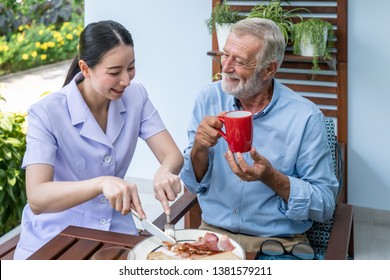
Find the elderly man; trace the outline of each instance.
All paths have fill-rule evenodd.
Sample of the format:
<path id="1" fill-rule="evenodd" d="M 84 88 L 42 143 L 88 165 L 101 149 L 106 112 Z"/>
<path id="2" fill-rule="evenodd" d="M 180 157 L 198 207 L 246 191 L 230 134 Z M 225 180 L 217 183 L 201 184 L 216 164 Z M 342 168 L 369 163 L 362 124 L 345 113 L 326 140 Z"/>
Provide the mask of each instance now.
<path id="1" fill-rule="evenodd" d="M 202 212 L 202 224 L 200 228 L 227 234 L 241 244 L 246 251 L 257 251 L 265 239 L 279 240 L 286 248 L 307 240 L 305 233 L 311 226 L 313 221 L 325 221 L 332 218 L 338 186 L 338 182 L 333 171 L 331 154 L 327 142 L 324 116 L 317 106 L 277 81 L 274 77 L 283 60 L 285 45 L 283 36 L 276 24 L 270 20 L 254 18 L 242 20 L 234 25 L 223 49 L 222 62 L 222 80 L 205 87 L 198 96 L 193 111 L 193 115 L 189 128 L 189 145 L 185 152 L 185 162 L 180 175 L 190 192 L 197 193 Z M 216 117 L 225 111 L 244 110 L 252 112 L 254 131 L 252 148 L 250 152 L 233 154 L 219 132 L 224 124 Z"/>

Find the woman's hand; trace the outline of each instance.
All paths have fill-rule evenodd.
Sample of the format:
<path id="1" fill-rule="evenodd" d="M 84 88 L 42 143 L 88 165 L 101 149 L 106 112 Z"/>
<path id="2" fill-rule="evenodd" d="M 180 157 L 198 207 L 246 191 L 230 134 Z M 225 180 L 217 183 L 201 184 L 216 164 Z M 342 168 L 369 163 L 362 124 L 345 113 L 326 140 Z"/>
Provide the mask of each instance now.
<path id="1" fill-rule="evenodd" d="M 117 211 L 124 215 L 128 214 L 132 207 L 138 213 L 141 218 L 147 218 L 142 207 L 138 192 L 137 187 L 134 183 L 130 183 L 120 178 L 111 176 L 105 176 L 101 177 L 100 186 L 103 194 L 108 200 L 113 208 Z"/>
<path id="2" fill-rule="evenodd" d="M 156 173 L 154 179 L 154 192 L 155 198 L 161 202 L 163 209 L 166 214 L 170 214 L 170 210 L 168 201 L 174 201 L 182 189 L 181 181 L 179 176 L 175 175 L 167 168 L 161 167 Z"/>

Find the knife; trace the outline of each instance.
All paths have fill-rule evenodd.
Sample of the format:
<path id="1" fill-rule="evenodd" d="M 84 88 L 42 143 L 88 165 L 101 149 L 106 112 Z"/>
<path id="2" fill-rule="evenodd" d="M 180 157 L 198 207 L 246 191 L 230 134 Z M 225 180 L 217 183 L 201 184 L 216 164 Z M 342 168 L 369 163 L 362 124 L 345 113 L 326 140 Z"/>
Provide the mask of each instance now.
<path id="1" fill-rule="evenodd" d="M 164 242 L 168 242 L 174 245 L 175 243 L 176 245 L 176 240 L 166 234 L 160 229 L 147 219 L 143 219 L 132 209 L 131 208 L 131 212 L 141 223 L 141 224 L 145 231 L 146 230 L 151 234 L 155 236 Z"/>

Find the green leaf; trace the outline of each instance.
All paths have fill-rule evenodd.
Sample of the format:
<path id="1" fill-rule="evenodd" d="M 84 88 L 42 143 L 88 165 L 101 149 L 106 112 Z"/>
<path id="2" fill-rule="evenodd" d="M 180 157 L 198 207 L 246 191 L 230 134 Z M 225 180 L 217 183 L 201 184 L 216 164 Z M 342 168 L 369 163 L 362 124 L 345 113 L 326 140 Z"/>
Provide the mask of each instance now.
<path id="1" fill-rule="evenodd" d="M 7 159 L 11 159 L 12 154 L 11 151 L 8 151 L 4 153 L 5 158 Z"/>
<path id="2" fill-rule="evenodd" d="M 18 146 L 22 145 L 22 142 L 18 139 L 11 137 L 8 138 L 3 141 L 8 144 L 10 144 L 14 146 Z"/>
<path id="3" fill-rule="evenodd" d="M 10 186 L 14 186 L 16 182 L 16 177 L 14 177 L 10 179 L 8 177 L 8 183 Z"/>
<path id="4" fill-rule="evenodd" d="M 12 123 L 10 119 L 9 118 L 5 116 L 0 119 L 0 128 L 5 130 L 8 131 L 12 131 Z"/>
<path id="5" fill-rule="evenodd" d="M 6 188 L 7 194 L 8 194 L 10 199 L 14 202 L 16 201 L 15 196 L 13 192 L 13 188 Z"/>

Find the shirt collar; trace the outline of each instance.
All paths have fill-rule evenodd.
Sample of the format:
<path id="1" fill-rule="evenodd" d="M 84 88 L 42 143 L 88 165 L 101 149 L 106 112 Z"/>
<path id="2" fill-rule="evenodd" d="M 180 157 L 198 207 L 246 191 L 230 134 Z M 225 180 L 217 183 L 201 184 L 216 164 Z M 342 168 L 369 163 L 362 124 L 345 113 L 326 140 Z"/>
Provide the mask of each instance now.
<path id="1" fill-rule="evenodd" d="M 259 116 L 264 116 L 270 112 L 275 105 L 280 95 L 280 91 L 281 83 L 274 79 L 273 81 L 274 85 L 273 94 L 270 103 L 261 111 L 254 114 L 254 118 L 261 117 Z M 241 103 L 239 99 L 235 97 L 234 96 L 232 102 L 233 103 L 232 105 L 235 109 L 236 110 L 243 110 Z"/>
<path id="2" fill-rule="evenodd" d="M 101 143 L 111 147 L 112 145 L 119 135 L 125 123 L 122 113 L 126 113 L 126 109 L 121 98 L 115 101 L 111 101 L 109 107 L 108 117 L 106 133 L 103 132 L 83 98 L 77 86 L 77 82 L 81 81 L 84 77 L 80 71 L 73 79 L 66 88 L 66 93 L 68 108 L 73 127 L 82 124 L 80 131 L 80 135 Z"/>

